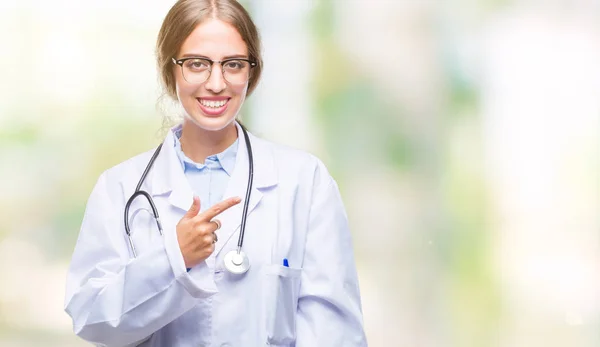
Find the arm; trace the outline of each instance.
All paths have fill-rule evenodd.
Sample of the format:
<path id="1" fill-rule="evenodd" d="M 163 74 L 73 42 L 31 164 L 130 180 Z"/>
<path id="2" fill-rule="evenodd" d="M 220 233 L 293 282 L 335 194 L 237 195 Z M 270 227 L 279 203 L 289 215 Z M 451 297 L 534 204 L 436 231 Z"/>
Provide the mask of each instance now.
<path id="1" fill-rule="evenodd" d="M 165 225 L 164 242 L 134 259 L 130 258 L 122 221 L 124 203 L 112 201 L 111 197 L 121 196 L 115 193 L 110 194 L 108 185 L 104 173 L 99 179 L 88 201 L 81 229 L 67 277 L 65 304 L 65 310 L 72 317 L 75 333 L 84 339 L 101 346 L 127 346 L 143 340 L 196 305 L 198 300 L 210 296 L 216 292 L 216 286 L 205 264 L 201 264 L 188 273 L 185 266 L 174 230 L 170 230 Z"/>
<path id="2" fill-rule="evenodd" d="M 337 185 L 322 166 L 315 182 L 307 235 L 300 292 L 298 306 L 296 347 L 319 347 L 331 346 L 360 347 L 367 346 L 363 325 L 359 289 L 350 234 L 346 215 Z"/>

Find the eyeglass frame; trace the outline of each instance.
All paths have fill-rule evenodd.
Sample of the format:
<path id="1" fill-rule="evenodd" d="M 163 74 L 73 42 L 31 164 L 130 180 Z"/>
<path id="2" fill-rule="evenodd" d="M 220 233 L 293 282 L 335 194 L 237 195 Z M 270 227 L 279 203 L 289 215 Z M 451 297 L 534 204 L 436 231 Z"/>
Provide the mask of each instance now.
<path id="1" fill-rule="evenodd" d="M 225 72 L 224 63 L 231 61 L 244 61 L 250 64 L 250 70 L 258 65 L 257 63 L 249 59 L 245 58 L 238 58 L 234 57 L 221 60 L 214 60 L 204 57 L 189 57 L 178 59 L 172 58 L 172 62 L 177 65 L 181 66 L 182 75 L 185 80 L 185 75 L 183 72 L 184 67 L 183 66 L 184 63 L 189 60 L 198 59 L 204 60 L 210 62 L 209 69 L 208 68 L 209 73 L 207 77 L 203 82 L 195 83 L 193 84 L 200 84 L 204 83 L 210 79 L 212 72 L 212 68 L 215 63 L 219 63 L 224 80 L 231 84 L 225 77 Z M 249 75 L 248 80 L 251 79 Z M 191 84 L 192 82 L 187 81 Z"/>

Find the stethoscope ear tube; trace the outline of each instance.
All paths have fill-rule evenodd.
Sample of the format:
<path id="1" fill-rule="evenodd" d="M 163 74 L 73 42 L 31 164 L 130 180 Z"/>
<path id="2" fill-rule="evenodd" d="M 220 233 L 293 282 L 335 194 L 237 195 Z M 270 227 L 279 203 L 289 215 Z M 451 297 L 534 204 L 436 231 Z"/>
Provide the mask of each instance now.
<path id="1" fill-rule="evenodd" d="M 153 154 L 141 177 L 136 187 L 135 192 L 137 192 L 141 190 L 141 186 L 146 178 L 147 175 L 149 171 L 152 167 L 155 161 L 161 150 L 163 143 L 161 143 L 157 148 Z"/>
<path id="2" fill-rule="evenodd" d="M 162 226 L 160 222 L 159 213 L 149 193 L 141 190 L 136 192 L 130 197 L 125 206 L 125 227 L 127 235 L 130 236 L 130 232 L 129 221 L 127 217 L 129 214 L 129 210 L 132 203 L 135 198 L 142 195 L 147 199 L 152 209 L 159 231 L 160 235 L 164 234 L 163 233 Z"/>
<path id="3" fill-rule="evenodd" d="M 163 231 L 158 211 L 149 193 L 140 189 L 147 175 L 158 155 L 162 147 L 162 142 L 157 148 L 154 153 L 144 171 L 136 187 L 136 190 L 128 200 L 125 206 L 124 213 L 124 219 L 125 231 L 128 237 L 128 240 L 131 247 L 134 258 L 138 257 L 137 256 L 133 242 L 131 237 L 131 233 L 129 223 L 129 210 L 131 205 L 135 198 L 141 195 L 145 196 L 151 207 L 157 224 L 160 235 L 162 235 Z"/>

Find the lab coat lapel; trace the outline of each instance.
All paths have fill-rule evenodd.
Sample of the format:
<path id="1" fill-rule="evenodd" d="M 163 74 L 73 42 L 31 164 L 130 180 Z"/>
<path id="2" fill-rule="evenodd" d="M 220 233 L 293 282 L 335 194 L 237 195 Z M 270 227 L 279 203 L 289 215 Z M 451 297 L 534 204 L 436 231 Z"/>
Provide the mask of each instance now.
<path id="1" fill-rule="evenodd" d="M 153 168 L 154 172 L 152 182 L 152 195 L 157 196 L 170 192 L 168 199 L 169 203 L 185 212 L 191 207 L 193 200 L 193 192 L 183 170 L 174 148 L 174 134 L 170 129 L 163 143 L 163 147 L 159 155 Z"/>

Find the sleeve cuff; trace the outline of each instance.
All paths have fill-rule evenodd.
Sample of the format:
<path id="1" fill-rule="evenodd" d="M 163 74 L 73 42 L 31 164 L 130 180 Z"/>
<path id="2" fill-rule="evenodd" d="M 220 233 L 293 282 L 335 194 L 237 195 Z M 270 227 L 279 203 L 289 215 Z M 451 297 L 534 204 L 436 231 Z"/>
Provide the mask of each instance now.
<path id="1" fill-rule="evenodd" d="M 191 269 L 186 269 L 182 254 L 174 231 L 170 232 L 165 230 L 164 236 L 165 248 L 172 270 L 177 281 L 182 284 L 187 291 L 194 297 L 199 298 L 205 298 L 213 295 L 218 292 L 213 274 L 204 261 L 198 265 Z"/>

